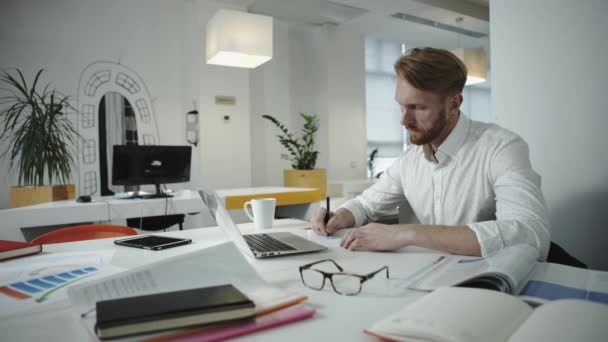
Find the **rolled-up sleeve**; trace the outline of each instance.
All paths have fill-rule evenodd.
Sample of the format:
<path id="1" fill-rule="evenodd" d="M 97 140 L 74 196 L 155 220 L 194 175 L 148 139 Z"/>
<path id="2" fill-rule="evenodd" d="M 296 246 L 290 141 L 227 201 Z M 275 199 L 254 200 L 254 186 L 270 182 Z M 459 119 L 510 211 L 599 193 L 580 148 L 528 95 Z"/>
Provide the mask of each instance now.
<path id="1" fill-rule="evenodd" d="M 388 214 L 399 205 L 402 200 L 405 199 L 400 176 L 402 158 L 399 158 L 387 169 L 382 177 L 371 187 L 366 190 L 359 196 L 344 203 L 341 207 L 350 211 L 355 219 L 355 227 L 362 226 L 368 222 L 377 220 L 382 216 Z"/>
<path id="2" fill-rule="evenodd" d="M 539 261 L 545 261 L 548 253 L 550 242 L 550 231 L 547 207 L 541 189 L 541 178 L 531 167 L 529 156 L 528 145 L 518 137 L 505 144 L 495 152 L 490 162 L 490 176 L 494 185 L 496 208 L 496 220 L 473 223 L 466 225 L 474 231 L 481 247 L 482 256 L 486 256 L 506 247 L 522 243 L 535 247 L 539 252 Z"/>

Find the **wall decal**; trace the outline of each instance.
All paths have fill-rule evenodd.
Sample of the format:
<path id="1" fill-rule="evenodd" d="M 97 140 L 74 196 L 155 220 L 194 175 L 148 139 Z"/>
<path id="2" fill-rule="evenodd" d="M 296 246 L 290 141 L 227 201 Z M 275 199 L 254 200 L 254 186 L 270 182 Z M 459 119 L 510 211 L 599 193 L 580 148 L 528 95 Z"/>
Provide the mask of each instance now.
<path id="1" fill-rule="evenodd" d="M 137 143 L 141 145 L 155 145 L 159 143 L 159 131 L 151 95 L 142 78 L 133 70 L 119 63 L 103 61 L 98 61 L 90 64 L 83 70 L 80 76 L 78 88 L 78 98 L 77 107 L 80 111 L 78 118 L 78 129 L 82 139 L 78 147 L 78 195 L 88 195 L 97 196 L 101 195 L 101 189 L 99 185 L 103 184 L 100 178 L 100 145 L 99 126 L 106 123 L 99 120 L 99 109 L 101 99 L 108 93 L 116 92 L 123 96 L 134 108 L 137 133 Z M 111 160 L 108 166 L 111 170 Z M 105 137 L 100 140 L 105 141 Z"/>

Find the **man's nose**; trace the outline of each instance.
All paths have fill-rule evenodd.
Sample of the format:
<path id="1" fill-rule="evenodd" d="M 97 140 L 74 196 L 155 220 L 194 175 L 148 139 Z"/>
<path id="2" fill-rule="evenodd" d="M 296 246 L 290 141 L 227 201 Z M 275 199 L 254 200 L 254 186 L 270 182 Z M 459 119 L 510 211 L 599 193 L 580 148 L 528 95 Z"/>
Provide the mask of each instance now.
<path id="1" fill-rule="evenodd" d="M 403 111 L 402 109 L 401 124 L 403 126 L 411 126 L 412 120 L 413 118 L 411 112 L 405 109 Z"/>

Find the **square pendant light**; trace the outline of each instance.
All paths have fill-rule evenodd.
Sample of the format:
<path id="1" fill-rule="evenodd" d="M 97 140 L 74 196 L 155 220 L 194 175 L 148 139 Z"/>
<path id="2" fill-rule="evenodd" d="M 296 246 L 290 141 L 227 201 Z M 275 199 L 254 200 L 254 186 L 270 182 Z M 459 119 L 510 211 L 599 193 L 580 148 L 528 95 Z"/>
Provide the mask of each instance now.
<path id="1" fill-rule="evenodd" d="M 457 49 L 452 51 L 457 57 L 461 59 L 466 66 L 468 71 L 466 85 L 469 85 L 484 82 L 487 80 L 487 60 L 485 52 L 481 49 L 463 48 Z"/>
<path id="2" fill-rule="evenodd" d="M 273 53 L 273 24 L 272 17 L 244 12 L 231 10 L 219 9 L 206 25 L 206 58 L 207 64 L 211 64 L 247 68 L 254 68 L 272 59 Z"/>

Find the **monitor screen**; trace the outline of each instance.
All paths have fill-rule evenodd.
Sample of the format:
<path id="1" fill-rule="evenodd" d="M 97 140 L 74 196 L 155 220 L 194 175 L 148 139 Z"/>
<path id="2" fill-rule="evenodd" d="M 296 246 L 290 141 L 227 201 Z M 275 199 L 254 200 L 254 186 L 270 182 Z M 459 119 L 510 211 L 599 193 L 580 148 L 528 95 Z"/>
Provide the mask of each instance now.
<path id="1" fill-rule="evenodd" d="M 112 185 L 131 185 L 158 184 L 188 182 L 190 178 L 191 150 L 191 146 L 132 145 L 114 145 L 113 150 L 112 181 Z"/>

